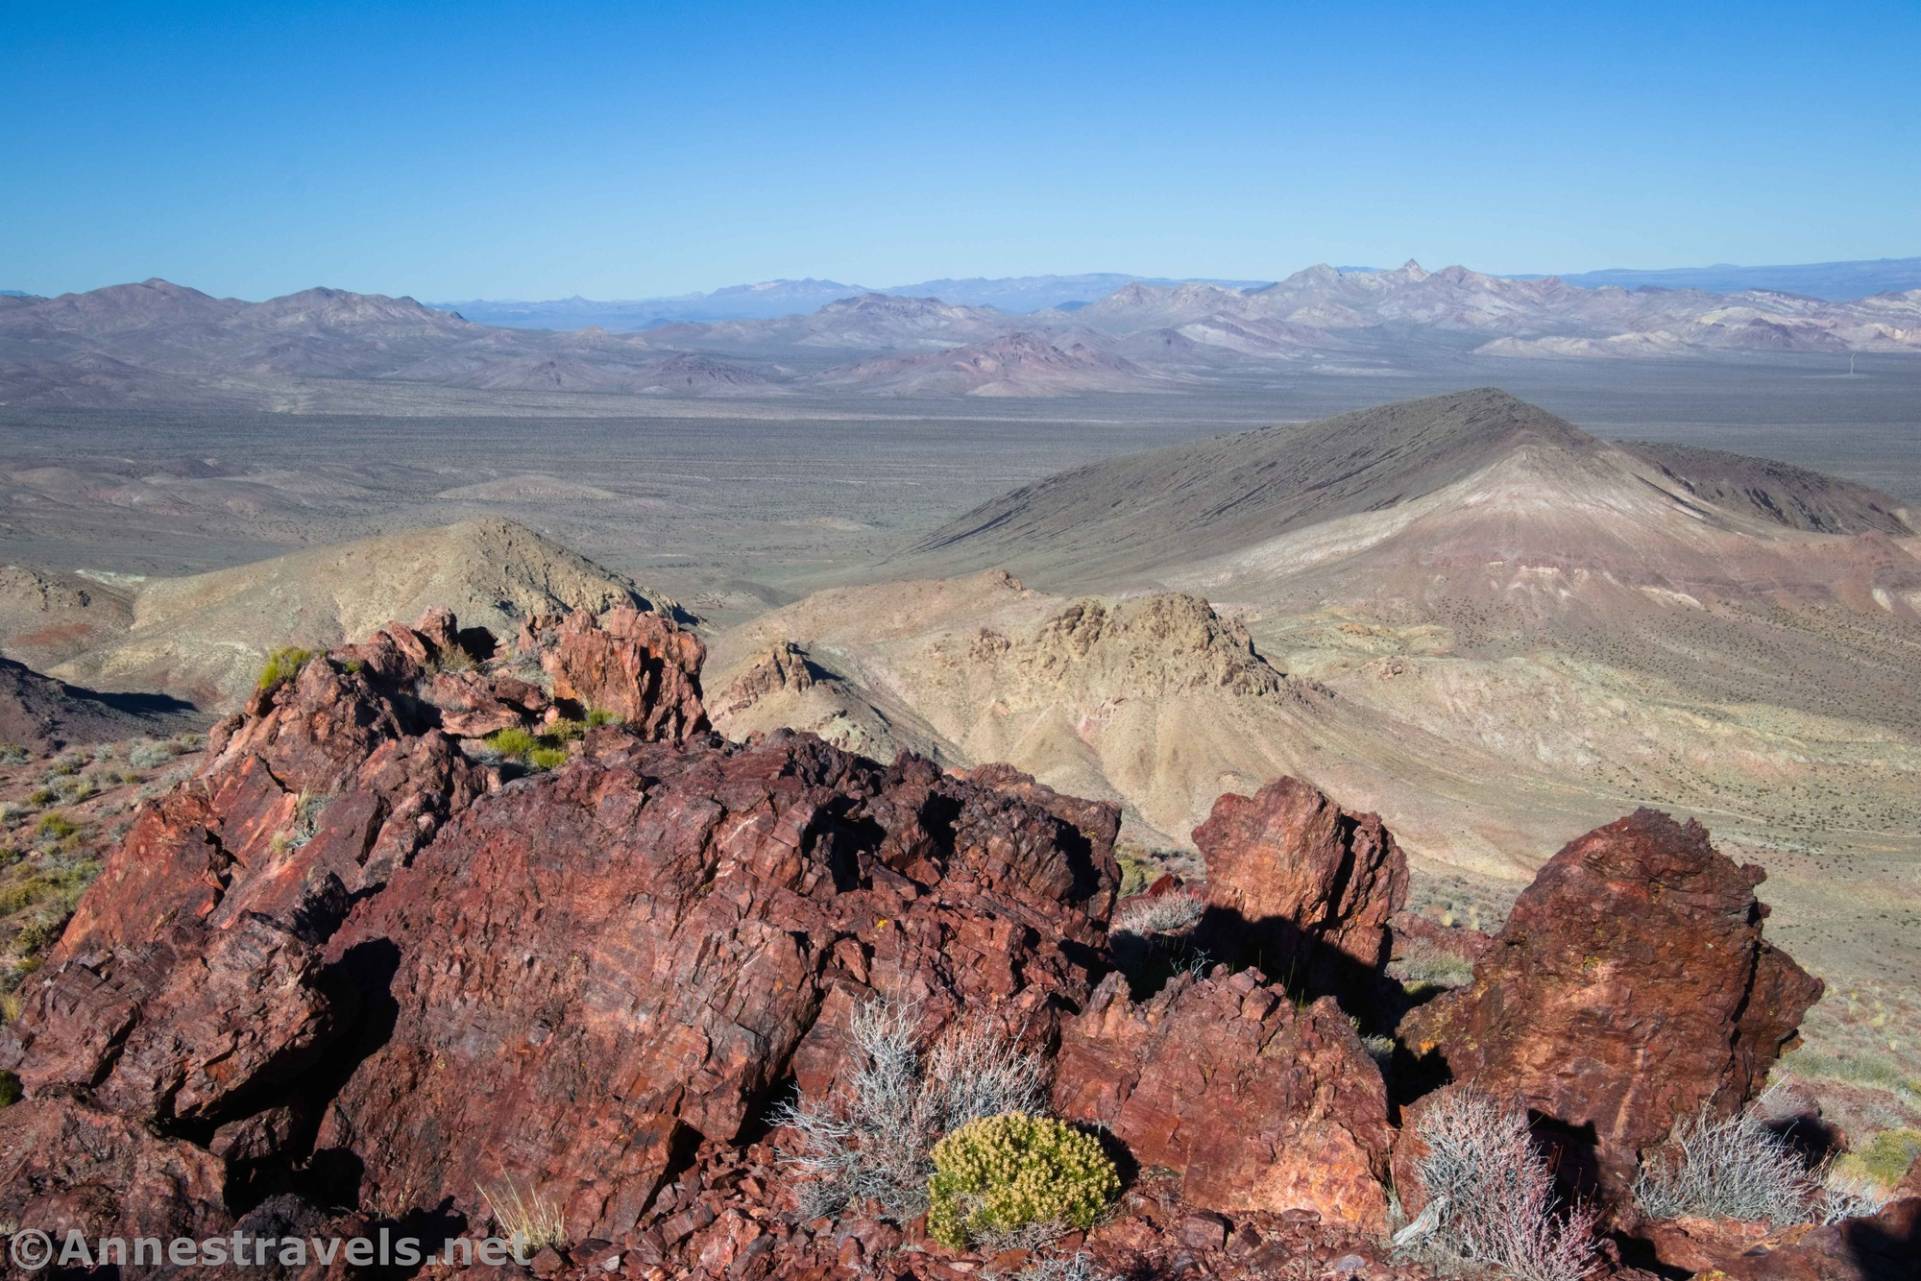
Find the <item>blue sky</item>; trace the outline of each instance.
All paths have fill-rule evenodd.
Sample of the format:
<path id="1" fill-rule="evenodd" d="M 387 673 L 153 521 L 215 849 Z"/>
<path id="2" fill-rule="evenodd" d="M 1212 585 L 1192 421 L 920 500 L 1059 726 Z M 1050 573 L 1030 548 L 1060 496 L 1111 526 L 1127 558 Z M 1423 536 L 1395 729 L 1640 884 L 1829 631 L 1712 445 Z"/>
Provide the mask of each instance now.
<path id="1" fill-rule="evenodd" d="M 159 275 L 221 294 L 258 298 L 316 284 L 423 297 L 635 297 L 802 274 L 878 286 L 932 277 L 1105 270 L 1266 278 L 1318 261 L 1393 265 L 1408 257 L 1509 272 L 1921 255 L 1921 128 L 1913 100 L 1921 5 L 1769 5 L 887 4 L 202 4 L 0 3 L 0 286 L 49 293 Z"/>

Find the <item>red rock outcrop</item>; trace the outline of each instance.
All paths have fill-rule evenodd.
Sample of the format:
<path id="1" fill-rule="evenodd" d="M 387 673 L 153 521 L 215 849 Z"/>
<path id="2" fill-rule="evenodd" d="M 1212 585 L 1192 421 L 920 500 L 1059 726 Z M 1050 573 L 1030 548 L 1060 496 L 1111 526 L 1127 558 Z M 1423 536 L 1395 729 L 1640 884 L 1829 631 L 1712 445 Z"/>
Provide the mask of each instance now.
<path id="1" fill-rule="evenodd" d="M 1726 1278 L 1730 1281 L 1912 1281 L 1921 1276 L 1921 1196 L 1891 1201 L 1880 1213 L 1826 1225 L 1806 1224 L 1774 1229 L 1765 1224 L 1701 1219 L 1682 1219 L 1651 1225 L 1646 1231 L 1656 1258 L 1666 1269 L 1703 1278 Z"/>
<path id="2" fill-rule="evenodd" d="M 1084 836 L 1092 848 L 1111 851 L 1118 839 L 1121 823 L 1120 805 L 1066 795 L 1038 782 L 1033 776 L 1005 763 L 991 763 L 956 772 L 957 776 L 1010 795 L 1037 806 L 1072 826 Z"/>
<path id="3" fill-rule="evenodd" d="M 1376 815 L 1347 812 L 1319 790 L 1295 778 L 1283 776 L 1250 796 L 1223 794 L 1192 837 L 1206 860 L 1209 918 L 1202 931 L 1211 954 L 1252 965 L 1301 992 L 1346 995 L 1357 1007 L 1366 1002 L 1391 953 L 1390 919 L 1407 897 L 1408 871 L 1405 855 Z"/>
<path id="4" fill-rule="evenodd" d="M 699 674 L 706 650 L 700 639 L 663 616 L 619 606 L 598 618 L 581 610 L 568 615 L 553 633 L 537 632 L 542 649 L 541 663 L 552 678 L 555 697 L 612 714 L 648 739 L 685 741 L 708 730 L 707 717 L 701 703 Z"/>
<path id="5" fill-rule="evenodd" d="M 368 642 L 309 659 L 292 679 L 252 696 L 245 715 L 221 723 L 210 740 L 209 759 L 194 779 L 140 810 L 124 842 L 80 904 L 51 960 L 57 964 L 85 954 L 144 944 L 184 919 L 224 928 L 251 910 L 285 922 L 311 888 L 332 875 L 353 895 L 382 884 L 448 817 L 496 784 L 497 774 L 463 755 L 455 739 L 433 723 L 433 708 L 414 697 L 414 688 L 441 653 L 434 631 L 453 645 L 452 620 L 429 617 L 433 631 L 393 627 Z"/>
<path id="6" fill-rule="evenodd" d="M 1246 971 L 1231 975 L 1221 966 L 1206 980 L 1182 974 L 1147 1001 L 1131 1002 L 1120 974 L 1105 979 L 1084 1013 L 1063 1026 L 1053 1099 L 1061 1115 L 1103 1126 L 1122 1141 L 1140 1166 L 1173 1170 L 1188 1203 L 1220 1212 L 1311 1210 L 1324 1220 L 1372 1231 L 1385 1227 L 1388 1206 L 1385 1181 L 1393 1135 L 1384 1080 L 1344 1014 L 1330 997 L 1298 1009 L 1286 992 Z"/>
<path id="7" fill-rule="evenodd" d="M 156 1136 L 139 1122 L 65 1097 L 24 1100 L 0 1111 L 0 1223 L 45 1232 L 60 1240 L 67 1231 L 79 1231 L 90 1241 L 103 1237 L 203 1237 L 227 1227 L 225 1163 L 189 1142 Z"/>
<path id="8" fill-rule="evenodd" d="M 782 641 L 772 646 L 742 672 L 715 702 L 722 714 L 743 711 L 775 692 L 784 690 L 797 693 L 812 688 L 820 682 L 820 676 L 803 648 L 791 641 Z"/>
<path id="9" fill-rule="evenodd" d="M 1515 1095 L 1593 1152 L 1596 1189 L 1604 1199 L 1618 1198 L 1629 1187 L 1641 1153 L 1664 1139 L 1676 1122 L 1705 1105 L 1724 1115 L 1750 1099 L 1823 987 L 1761 937 L 1766 909 L 1752 893 L 1764 875 L 1758 867 L 1740 866 L 1714 850 L 1703 827 L 1643 810 L 1572 841 L 1552 858 L 1520 896 L 1490 949 L 1475 963 L 1473 982 L 1412 1013 L 1403 1023 L 1402 1038 L 1416 1053 L 1438 1053 L 1453 1076 L 1499 1096 Z"/>
<path id="10" fill-rule="evenodd" d="M 1044 1040 L 1061 1006 L 1084 1000 L 1090 977 L 1066 949 L 1097 946 L 1118 878 L 1110 851 L 1094 848 L 1045 809 L 998 790 L 953 779 L 914 757 L 887 768 L 785 731 L 746 748 L 684 748 L 622 741 L 549 775 L 512 784 L 459 817 L 329 943 L 333 957 L 393 952 L 394 1034 L 354 1074 L 329 1109 L 318 1145 L 352 1152 L 363 1166 L 362 1204 L 376 1212 L 403 1213 L 430 1187 L 467 1212 L 482 1211 L 485 1185 L 535 1186 L 562 1208 L 576 1238 L 632 1231 L 678 1149 L 697 1137 L 734 1140 L 772 1084 L 791 1068 L 804 1091 L 826 1091 L 844 1063 L 845 1018 L 867 993 L 921 1000 L 933 1014 L 975 1008 Z"/>
<path id="11" fill-rule="evenodd" d="M 310 941 L 268 917 L 250 914 L 219 930 L 193 919 L 176 922 L 161 940 L 73 960 L 57 967 L 46 982 L 29 987 L 21 1017 L 0 1030 L 0 1068 L 13 1070 L 29 1094 L 78 1090 L 121 1115 L 162 1126 L 216 1122 L 300 1073 L 340 1030 L 347 1011 L 321 987 L 318 954 Z M 343 891 L 336 910 L 345 915 Z"/>

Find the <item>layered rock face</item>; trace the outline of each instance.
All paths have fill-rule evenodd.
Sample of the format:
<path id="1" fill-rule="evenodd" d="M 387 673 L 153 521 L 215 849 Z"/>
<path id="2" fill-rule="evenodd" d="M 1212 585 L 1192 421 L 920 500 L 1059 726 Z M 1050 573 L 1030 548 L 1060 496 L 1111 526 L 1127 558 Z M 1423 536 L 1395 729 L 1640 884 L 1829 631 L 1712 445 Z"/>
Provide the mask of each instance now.
<path id="1" fill-rule="evenodd" d="M 1391 954 L 1390 919 L 1405 902 L 1409 876 L 1406 857 L 1376 814 L 1351 814 L 1307 782 L 1284 776 L 1250 796 L 1224 794 L 1192 836 L 1207 862 L 1209 914 L 1202 931 L 1212 954 L 1254 965 L 1300 992 L 1344 995 L 1354 1006 L 1366 1005 Z"/>
<path id="2" fill-rule="evenodd" d="M 1131 1003 L 1119 974 L 1105 980 L 1086 1010 L 1063 1028 L 1053 1099 L 1062 1115 L 1101 1126 L 1123 1142 L 1140 1165 L 1174 1171 L 1186 1201 L 1205 1209 L 1230 1212 L 1312 1210 L 1326 1221 L 1378 1232 L 1387 1222 L 1386 1174 L 1393 1135 L 1383 1079 L 1346 1017 L 1330 997 L 1298 1009 L 1286 992 L 1246 971 L 1230 976 L 1223 967 L 1204 980 L 1183 974 L 1146 1002 Z"/>
<path id="3" fill-rule="evenodd" d="M 696 635 L 679 628 L 663 616 L 620 606 L 596 618 L 577 610 L 561 622 L 541 663 L 553 680 L 554 696 L 614 715 L 649 739 L 684 741 L 708 728 L 698 677 L 706 648 Z"/>
<path id="4" fill-rule="evenodd" d="M 845 1020 L 858 1002 L 879 992 L 921 1003 L 933 1019 L 975 1009 L 1043 1042 L 1061 1011 L 1085 1000 L 1090 976 L 1067 952 L 1097 946 L 1117 880 L 1112 858 L 1042 808 L 994 789 L 952 779 L 913 757 L 886 769 L 807 737 L 779 734 L 749 747 L 702 750 L 613 742 L 553 776 L 511 785 L 452 824 L 385 893 L 352 919 L 329 947 L 337 958 L 400 948 L 393 1036 L 362 1065 L 332 1104 L 317 1143 L 361 1158 L 365 1205 L 400 1214 L 431 1186 L 472 1214 L 492 1186 L 538 1186 L 561 1207 L 576 1238 L 614 1236 L 639 1220 L 677 1149 L 700 1138 L 733 1141 L 781 1073 L 791 1068 L 803 1092 L 830 1091 L 844 1061 Z"/>
<path id="5" fill-rule="evenodd" d="M 1718 854 L 1701 825 L 1643 810 L 1575 840 L 1555 855 L 1518 899 L 1504 927 L 1474 967 L 1474 982 L 1412 1013 L 1402 1026 L 1403 1040 L 1417 1053 L 1437 1053 L 1453 1077 L 1500 1096 L 1516 1095 L 1593 1157 L 1595 1188 L 1606 1199 L 1619 1200 L 1630 1185 L 1641 1153 L 1663 1141 L 1677 1121 L 1705 1105 L 1723 1116 L 1752 1098 L 1823 986 L 1761 938 L 1766 909 L 1753 895 L 1764 874 Z"/>

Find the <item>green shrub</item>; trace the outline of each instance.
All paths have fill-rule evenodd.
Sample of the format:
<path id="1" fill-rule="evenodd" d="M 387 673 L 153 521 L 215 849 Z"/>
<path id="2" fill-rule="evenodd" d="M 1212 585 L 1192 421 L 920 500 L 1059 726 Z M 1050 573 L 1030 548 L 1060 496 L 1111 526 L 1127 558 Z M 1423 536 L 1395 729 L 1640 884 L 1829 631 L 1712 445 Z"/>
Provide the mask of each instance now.
<path id="1" fill-rule="evenodd" d="M 543 731 L 542 739 L 562 743 L 575 740 L 583 736 L 587 728 L 587 723 L 578 719 L 560 718 L 548 724 Z"/>
<path id="2" fill-rule="evenodd" d="M 42 816 L 36 827 L 36 833 L 39 837 L 54 840 L 61 840 L 73 835 L 78 831 L 77 825 L 63 815 L 56 813 L 49 813 Z"/>
<path id="3" fill-rule="evenodd" d="M 625 719 L 610 710 L 602 708 L 589 708 L 586 714 L 586 726 L 594 727 L 623 724 Z"/>
<path id="4" fill-rule="evenodd" d="M 29 804 L 36 807 L 48 804 L 57 799 L 57 793 L 49 787 L 42 786 L 31 792 L 26 799 Z"/>
<path id="5" fill-rule="evenodd" d="M 931 1149 L 935 1172 L 929 1183 L 928 1235 L 949 1248 L 961 1249 L 977 1238 L 992 1238 L 1038 1226 L 1089 1228 L 1120 1189 L 1119 1174 L 1097 1139 L 1058 1120 L 1021 1113 L 1006 1113 L 969 1122 L 945 1137 Z"/>
<path id="6" fill-rule="evenodd" d="M 271 691 L 296 677 L 305 665 L 314 655 L 312 650 L 294 646 L 288 646 L 273 650 L 269 655 L 256 682 L 256 688 L 261 691 Z"/>
<path id="7" fill-rule="evenodd" d="M 526 763 L 530 768 L 543 771 L 556 768 L 565 763 L 568 755 L 565 748 L 556 746 L 540 746 L 527 753 Z"/>
<path id="8" fill-rule="evenodd" d="M 516 727 L 502 728 L 485 738 L 484 743 L 490 750 L 503 757 L 523 761 L 540 745 L 538 739 L 527 730 Z"/>

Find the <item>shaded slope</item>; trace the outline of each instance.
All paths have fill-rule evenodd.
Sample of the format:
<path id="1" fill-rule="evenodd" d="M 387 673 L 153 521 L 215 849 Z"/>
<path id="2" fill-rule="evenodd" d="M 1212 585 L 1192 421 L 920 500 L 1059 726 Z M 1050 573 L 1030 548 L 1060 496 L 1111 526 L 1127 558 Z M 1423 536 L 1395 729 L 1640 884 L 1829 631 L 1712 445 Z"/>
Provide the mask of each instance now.
<path id="1" fill-rule="evenodd" d="M 114 741 L 142 735 L 166 735 L 202 722 L 190 706 L 162 696 L 101 694 L 67 685 L 10 660 L 0 658 L 0 743 L 40 753 L 71 745 Z"/>
<path id="2" fill-rule="evenodd" d="M 960 569 L 999 563 L 1024 574 L 1070 567 L 1075 577 L 1150 571 L 1342 516 L 1382 510 L 1446 486 L 1491 464 L 1526 440 L 1584 455 L 1602 445 L 1554 416 L 1492 388 L 1351 412 L 1315 423 L 1267 428 L 1115 459 L 1058 474 L 989 502 L 925 537 L 906 557 L 918 566 Z"/>

